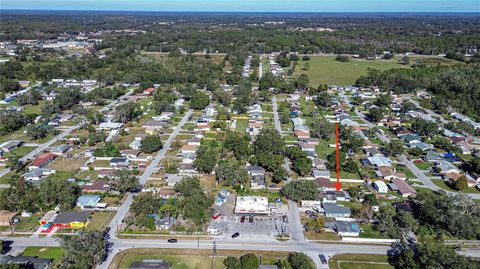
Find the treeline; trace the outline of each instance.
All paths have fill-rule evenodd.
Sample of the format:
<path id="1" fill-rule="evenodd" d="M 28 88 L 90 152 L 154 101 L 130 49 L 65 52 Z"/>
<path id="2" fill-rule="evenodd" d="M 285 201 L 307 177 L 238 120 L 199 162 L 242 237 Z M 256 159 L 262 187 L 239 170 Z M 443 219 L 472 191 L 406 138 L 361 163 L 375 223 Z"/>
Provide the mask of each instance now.
<path id="1" fill-rule="evenodd" d="M 480 65 L 473 63 L 467 65 L 445 66 L 425 66 L 409 69 L 393 69 L 384 71 L 370 70 L 366 76 L 362 76 L 356 81 L 356 85 L 361 86 L 378 86 L 386 90 L 391 90 L 397 93 L 410 93 L 416 90 L 425 89 L 429 91 L 435 95 L 431 101 L 432 109 L 445 113 L 447 107 L 451 106 L 459 112 L 480 120 L 480 79 Z"/>

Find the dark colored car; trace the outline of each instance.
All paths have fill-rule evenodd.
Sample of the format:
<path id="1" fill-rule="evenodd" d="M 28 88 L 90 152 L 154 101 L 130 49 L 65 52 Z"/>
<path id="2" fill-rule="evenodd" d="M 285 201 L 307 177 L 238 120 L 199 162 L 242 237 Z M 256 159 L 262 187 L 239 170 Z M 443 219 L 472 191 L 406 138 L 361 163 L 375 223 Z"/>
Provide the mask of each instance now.
<path id="1" fill-rule="evenodd" d="M 172 238 L 167 240 L 169 241 L 167 242 L 172 243 L 177 243 L 178 240 L 174 238 Z"/>
<path id="2" fill-rule="evenodd" d="M 253 216 L 249 216 L 249 223 L 253 223 L 254 219 L 254 217 Z"/>
<path id="3" fill-rule="evenodd" d="M 288 218 L 285 214 L 282 218 L 283 222 L 288 222 Z"/>
<path id="4" fill-rule="evenodd" d="M 240 222 L 243 223 L 245 222 L 245 216 L 241 216 Z"/>
<path id="5" fill-rule="evenodd" d="M 230 237 L 234 238 L 238 237 L 240 235 L 239 232 L 236 232 Z"/>
<path id="6" fill-rule="evenodd" d="M 321 261 L 322 264 L 327 264 L 327 260 L 325 256 L 326 255 L 320 254 L 319 257 Z"/>
<path id="7" fill-rule="evenodd" d="M 304 214 L 310 215 L 314 214 L 314 212 L 310 210 L 308 210 L 304 212 L 306 213 Z"/>

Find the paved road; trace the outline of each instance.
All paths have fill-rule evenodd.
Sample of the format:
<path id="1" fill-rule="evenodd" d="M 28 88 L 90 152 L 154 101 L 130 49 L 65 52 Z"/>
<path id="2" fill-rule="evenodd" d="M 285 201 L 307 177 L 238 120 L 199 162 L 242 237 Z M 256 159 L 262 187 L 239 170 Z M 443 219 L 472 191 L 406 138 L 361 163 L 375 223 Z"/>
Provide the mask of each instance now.
<path id="1" fill-rule="evenodd" d="M 412 161 L 408 159 L 406 155 L 402 154 L 398 156 L 398 157 L 401 162 L 405 164 L 408 169 L 423 183 L 423 186 L 435 191 L 440 190 L 444 191 L 451 194 L 458 194 L 458 192 L 454 192 L 443 189 L 439 187 L 432 181 L 430 177 L 426 176 L 424 172 L 417 167 Z M 367 120 L 365 115 L 356 109 L 355 108 L 355 113 L 362 119 L 369 128 L 374 128 L 372 127 L 376 126 Z M 377 137 L 382 141 L 386 143 L 390 143 L 390 138 L 380 133 L 376 133 Z M 349 107 L 353 107 L 352 106 L 349 100 L 341 90 L 338 95 L 345 100 L 344 101 Z M 473 199 L 480 199 L 480 194 L 462 193 L 465 195 Z M 409 100 L 416 105 L 419 104 L 413 101 Z M 427 112 L 432 113 L 432 111 L 427 110 Z"/>
<path id="2" fill-rule="evenodd" d="M 160 162 L 164 157 L 166 153 L 186 122 L 188 121 L 194 110 L 190 109 L 186 113 L 170 135 L 166 142 L 164 144 L 162 149 L 158 153 L 152 161 L 147 167 L 144 172 L 140 178 L 139 183 L 143 186 L 151 176 Z M 128 193 L 126 198 L 122 204 L 117 210 L 116 214 L 112 219 L 109 225 L 110 230 L 109 233 L 110 238 L 116 238 L 117 233 L 118 229 L 126 215 L 133 201 L 135 194 L 131 193 Z M 108 256 L 106 262 L 105 262 L 98 266 L 98 268 L 107 268 L 111 262 L 114 256 L 112 252 L 112 254 Z"/>

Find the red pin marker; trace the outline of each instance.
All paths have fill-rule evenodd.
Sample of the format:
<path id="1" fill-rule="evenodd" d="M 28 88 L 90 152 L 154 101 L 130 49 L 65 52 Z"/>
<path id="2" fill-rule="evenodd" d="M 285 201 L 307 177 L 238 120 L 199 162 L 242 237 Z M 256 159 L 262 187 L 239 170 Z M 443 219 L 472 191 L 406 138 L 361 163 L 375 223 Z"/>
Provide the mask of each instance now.
<path id="1" fill-rule="evenodd" d="M 338 124 L 337 122 L 335 127 L 336 129 L 336 180 L 337 178 L 336 185 L 336 190 L 339 191 L 343 188 L 342 187 L 340 181 L 340 170 L 339 151 L 339 131 Z"/>

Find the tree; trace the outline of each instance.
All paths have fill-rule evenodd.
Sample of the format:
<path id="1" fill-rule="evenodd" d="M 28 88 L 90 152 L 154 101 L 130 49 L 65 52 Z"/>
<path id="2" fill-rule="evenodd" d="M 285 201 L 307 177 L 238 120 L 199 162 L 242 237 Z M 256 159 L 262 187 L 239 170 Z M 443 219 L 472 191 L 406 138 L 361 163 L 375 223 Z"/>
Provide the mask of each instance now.
<path id="1" fill-rule="evenodd" d="M 374 122 L 379 122 L 382 118 L 383 120 L 384 114 L 384 110 L 382 108 L 376 107 L 371 107 L 369 111 L 369 118 Z"/>
<path id="2" fill-rule="evenodd" d="M 232 160 L 223 160 L 219 162 L 219 163 L 215 173 L 217 181 L 227 186 L 244 185 L 248 183 L 250 177 L 249 177 L 248 173 L 243 166 L 239 162 Z"/>
<path id="3" fill-rule="evenodd" d="M 180 210 L 184 217 L 192 221 L 195 225 L 199 225 L 204 223 L 210 220 L 208 212 L 213 203 L 213 199 L 205 194 L 198 178 L 194 177 L 188 177 L 190 178 L 185 178 L 180 182 L 175 185 L 175 190 L 181 193 L 182 197 L 180 198 L 178 203 Z"/>
<path id="4" fill-rule="evenodd" d="M 291 200 L 298 202 L 302 200 L 313 200 L 318 199 L 318 195 L 319 193 L 316 185 L 314 181 L 302 180 L 297 181 L 291 181 L 280 190 L 281 194 Z"/>
<path id="5" fill-rule="evenodd" d="M 378 98 L 376 102 L 377 105 L 381 107 L 389 107 L 393 99 L 393 98 L 390 94 L 386 93 L 388 94 L 381 94 Z"/>
<path id="6" fill-rule="evenodd" d="M 32 125 L 27 128 L 27 135 L 29 135 L 33 140 L 45 138 L 49 133 L 50 132 L 54 130 L 52 127 L 46 124 L 39 124 L 37 125 Z"/>
<path id="7" fill-rule="evenodd" d="M 255 154 L 267 153 L 274 154 L 283 154 L 284 152 L 285 143 L 280 135 L 275 129 L 271 128 L 263 128 L 257 136 L 255 141 L 253 142 L 253 146 Z"/>
<path id="8" fill-rule="evenodd" d="M 257 269 L 259 266 L 259 261 L 258 257 L 254 254 L 249 253 L 240 257 L 241 268 L 244 269 Z"/>
<path id="9" fill-rule="evenodd" d="M 463 175 L 459 177 L 452 185 L 453 188 L 458 191 L 463 191 L 467 189 L 468 189 L 468 180 L 466 176 L 464 175 Z"/>
<path id="10" fill-rule="evenodd" d="M 79 196 L 81 192 L 80 188 L 77 184 L 71 183 L 59 177 L 53 177 L 51 176 L 41 181 L 39 188 L 36 194 L 37 196 L 35 203 L 43 210 L 50 210 L 54 208 L 59 205 L 61 210 L 68 210 L 74 208 L 76 204 L 76 201 Z"/>
<path id="11" fill-rule="evenodd" d="M 210 102 L 209 97 L 209 96 L 205 94 L 200 92 L 196 92 L 192 97 L 190 101 L 190 107 L 197 110 L 201 110 L 205 108 L 209 103 Z"/>
<path id="12" fill-rule="evenodd" d="M 64 250 L 64 254 L 59 268 L 69 269 L 86 268 L 92 268 L 104 261 L 108 254 L 108 243 L 105 239 L 104 233 L 99 231 L 81 231 L 78 235 L 74 236 L 63 237 L 61 241 L 61 245 Z"/>
<path id="13" fill-rule="evenodd" d="M 380 210 L 376 214 L 377 223 L 375 224 L 375 228 L 383 234 L 387 235 L 391 237 L 395 237 L 398 236 L 398 230 L 396 229 L 394 219 L 396 215 L 395 208 L 391 206 L 387 205 L 388 206 L 384 206 L 380 207 Z"/>
<path id="14" fill-rule="evenodd" d="M 102 147 L 97 147 L 94 152 L 94 156 L 99 157 L 117 157 L 121 156 L 120 151 L 116 145 L 110 142 L 108 142 Z"/>
<path id="15" fill-rule="evenodd" d="M 212 172 L 217 162 L 218 156 L 217 149 L 213 147 L 211 147 L 207 145 L 201 145 L 196 152 L 196 159 L 195 157 L 194 164 L 195 168 L 204 173 L 208 173 Z"/>
<path id="16" fill-rule="evenodd" d="M 6 248 L 6 244 L 4 240 L 0 240 L 0 255 L 5 253 Z"/>
<path id="17" fill-rule="evenodd" d="M 476 268 L 480 268 L 480 263 L 472 259 L 456 253 L 454 247 L 445 245 L 442 238 L 420 238 L 418 242 L 408 239 L 403 238 L 398 242 L 392 243 L 392 248 L 388 253 L 388 260 L 391 265 L 398 269 L 409 268 L 417 269 L 424 268 L 455 268 L 459 269 Z"/>
<path id="18" fill-rule="evenodd" d="M 324 118 L 322 116 L 320 119 L 316 120 L 313 124 L 312 129 L 312 133 L 314 137 L 324 140 L 330 140 L 334 138 L 335 136 L 335 125 Z"/>
<path id="19" fill-rule="evenodd" d="M 385 153 L 390 156 L 396 156 L 401 155 L 404 151 L 405 150 L 403 144 L 400 140 L 392 140 L 385 148 Z"/>
<path id="20" fill-rule="evenodd" d="M 158 213 L 159 209 L 164 203 L 163 198 L 155 196 L 151 193 L 142 193 L 134 197 L 131 207 L 131 211 L 134 213 L 131 219 L 134 224 L 140 227 L 144 227 L 152 230 L 155 229 L 154 219 L 150 216 Z"/>
<path id="21" fill-rule="evenodd" d="M 322 229 L 323 231 L 325 219 L 323 217 L 319 217 L 315 219 L 309 219 L 305 225 L 305 228 L 307 232 L 311 232 L 310 231 L 317 233 L 321 233 Z"/>
<path id="22" fill-rule="evenodd" d="M 307 89 L 309 83 L 309 79 L 307 75 L 305 74 L 303 74 L 295 80 L 295 84 L 296 88 L 300 90 L 304 90 Z"/>
<path id="23" fill-rule="evenodd" d="M 288 260 L 292 269 L 313 269 L 315 268 L 312 263 L 310 259 L 305 254 L 296 252 L 294 253 L 290 253 L 288 257 Z"/>
<path id="24" fill-rule="evenodd" d="M 411 126 L 414 131 L 423 136 L 430 138 L 439 133 L 439 126 L 434 122 L 429 121 L 421 119 L 417 119 L 416 121 L 412 122 Z"/>
<path id="25" fill-rule="evenodd" d="M 6 163 L 6 167 L 11 169 L 15 171 L 17 171 L 24 166 L 20 160 L 21 157 L 16 153 L 14 152 L 11 153 L 9 153 L 8 156 Z"/>
<path id="26" fill-rule="evenodd" d="M 301 176 L 306 176 L 310 174 L 312 169 L 312 160 L 308 158 L 304 157 L 293 160 L 293 164 L 292 167 L 295 172 Z"/>
<path id="27" fill-rule="evenodd" d="M 235 257 L 229 256 L 223 262 L 223 263 L 227 269 L 240 269 L 242 268 L 239 259 Z"/>
<path id="28" fill-rule="evenodd" d="M 127 192 L 131 192 L 137 190 L 140 186 L 139 182 L 138 177 L 134 175 L 131 171 L 119 170 L 115 171 L 115 176 L 111 182 L 112 186 L 113 189 L 123 194 Z"/>
<path id="29" fill-rule="evenodd" d="M 233 152 L 235 156 L 238 160 L 246 160 L 251 155 L 250 140 L 251 140 L 249 136 L 245 134 L 243 134 L 239 132 L 232 132 L 228 131 L 224 143 L 224 147 L 228 150 Z"/>
<path id="30" fill-rule="evenodd" d="M 331 96 L 327 93 L 323 91 L 319 91 L 317 94 L 317 96 L 314 100 L 315 104 L 324 108 L 328 108 L 332 106 L 333 105 L 333 101 Z"/>
<path id="31" fill-rule="evenodd" d="M 225 106 L 229 106 L 231 103 L 232 97 L 230 93 L 220 89 L 216 89 L 214 93 L 214 97 L 216 101 Z"/>
<path id="32" fill-rule="evenodd" d="M 142 114 L 142 111 L 140 110 L 140 106 L 138 103 L 132 102 L 127 102 L 127 103 L 120 105 L 116 108 L 118 121 L 125 123 L 133 120 Z"/>
<path id="33" fill-rule="evenodd" d="M 141 150 L 145 153 L 150 154 L 159 151 L 163 146 L 160 137 L 156 135 L 147 135 L 141 142 Z"/>

